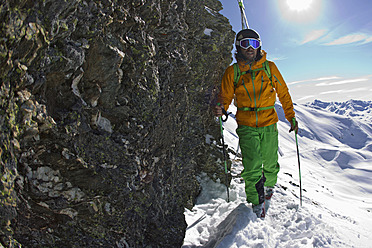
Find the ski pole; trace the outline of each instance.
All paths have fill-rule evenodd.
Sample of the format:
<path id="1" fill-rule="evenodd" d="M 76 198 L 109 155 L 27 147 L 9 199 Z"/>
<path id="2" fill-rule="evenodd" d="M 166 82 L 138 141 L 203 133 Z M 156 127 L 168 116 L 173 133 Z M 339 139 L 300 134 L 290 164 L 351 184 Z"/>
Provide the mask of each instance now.
<path id="1" fill-rule="evenodd" d="M 295 136 L 296 146 L 298 162 L 299 174 L 300 193 L 300 206 L 302 206 L 302 188 L 301 175 L 300 160 L 299 151 L 297 135 L 297 131 L 295 129 Z M 294 127 L 296 123 L 296 122 L 297 121 L 293 118 L 292 120 L 293 124 Z"/>
<path id="2" fill-rule="evenodd" d="M 227 197 L 227 202 L 229 202 L 229 196 L 228 179 L 228 173 L 227 164 L 226 155 L 224 139 L 223 131 L 223 127 L 222 123 L 223 121 L 221 116 L 220 115 L 219 119 L 221 134 L 222 139 L 223 153 L 224 163 L 225 169 L 226 181 Z M 220 103 L 216 104 L 219 106 L 220 106 Z M 226 118 L 224 121 L 225 121 L 228 119 Z"/>
<path id="3" fill-rule="evenodd" d="M 235 161 L 238 153 L 239 151 L 240 145 L 238 140 L 238 145 L 235 151 L 235 155 L 233 160 Z"/>

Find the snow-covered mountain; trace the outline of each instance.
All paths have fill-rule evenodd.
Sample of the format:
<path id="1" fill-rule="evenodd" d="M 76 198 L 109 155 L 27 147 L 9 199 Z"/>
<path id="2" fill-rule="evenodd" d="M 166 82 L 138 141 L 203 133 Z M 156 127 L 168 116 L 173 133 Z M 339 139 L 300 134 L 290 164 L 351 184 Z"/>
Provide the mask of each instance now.
<path id="1" fill-rule="evenodd" d="M 306 105 L 308 106 L 312 106 L 315 108 L 329 110 L 327 111 L 333 112 L 340 115 L 352 117 L 357 117 L 362 119 L 371 121 L 372 119 L 372 101 L 348 100 L 350 101 L 342 102 L 324 102 L 317 100 L 316 100 L 312 103 Z"/>
<path id="2" fill-rule="evenodd" d="M 200 178 L 203 189 L 193 210 L 184 210 L 188 227 L 183 247 L 271 247 L 372 247 L 372 167 L 372 127 L 371 120 L 372 102 L 350 100 L 343 103 L 329 103 L 318 101 L 308 104 L 295 106 L 296 115 L 300 126 L 298 141 L 300 154 L 303 195 L 302 207 L 300 205 L 299 174 L 294 133 L 288 133 L 289 127 L 280 105 L 275 106 L 279 116 L 279 161 L 281 169 L 270 208 L 264 220 L 258 219 L 253 213 L 250 206 L 245 201 L 244 182 L 237 176 L 233 178 L 230 188 L 230 202 L 226 203 L 226 186 L 213 182 L 206 177 Z M 225 141 L 233 151 L 237 148 L 238 138 L 235 132 L 236 122 L 232 117 L 224 125 Z M 243 169 L 239 156 L 233 161 L 232 174 L 237 175 Z M 232 105 L 229 110 L 235 112 Z M 229 158 L 235 158 L 231 153 Z"/>

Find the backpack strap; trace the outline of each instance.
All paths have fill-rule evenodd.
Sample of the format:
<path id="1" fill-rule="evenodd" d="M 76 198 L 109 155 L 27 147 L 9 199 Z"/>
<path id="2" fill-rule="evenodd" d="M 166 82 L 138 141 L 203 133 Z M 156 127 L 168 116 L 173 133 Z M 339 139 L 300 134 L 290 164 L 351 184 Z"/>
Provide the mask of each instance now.
<path id="1" fill-rule="evenodd" d="M 270 82 L 273 88 L 275 88 L 273 85 L 271 71 L 270 72 L 269 62 L 267 60 L 263 63 L 263 67 L 266 74 L 270 80 Z"/>
<path id="2" fill-rule="evenodd" d="M 238 63 L 234 63 L 233 65 L 234 71 L 234 92 L 237 87 L 238 82 L 242 74 L 243 76 L 243 73 L 241 73 Z"/>
<path id="3" fill-rule="evenodd" d="M 266 107 L 262 107 L 258 108 L 254 107 L 244 107 L 238 108 L 238 110 L 247 111 L 251 111 L 258 112 L 264 110 L 273 109 L 276 107 L 274 106 L 270 106 Z"/>
<path id="4" fill-rule="evenodd" d="M 238 64 L 236 63 L 233 64 L 234 72 L 234 92 L 236 88 L 237 88 L 239 80 L 241 76 L 247 73 L 250 73 L 252 70 L 245 71 L 241 72 L 241 71 Z"/>
<path id="5" fill-rule="evenodd" d="M 270 80 L 270 82 L 273 88 L 275 88 L 273 84 L 272 79 L 271 71 L 269 66 L 269 62 L 266 60 L 263 64 L 262 68 L 258 68 L 258 69 L 241 72 L 238 64 L 236 63 L 233 64 L 234 72 L 234 92 L 237 87 L 240 77 L 245 74 L 253 72 L 252 75 L 252 80 L 255 80 L 255 72 L 257 71 L 264 70 L 266 74 Z"/>

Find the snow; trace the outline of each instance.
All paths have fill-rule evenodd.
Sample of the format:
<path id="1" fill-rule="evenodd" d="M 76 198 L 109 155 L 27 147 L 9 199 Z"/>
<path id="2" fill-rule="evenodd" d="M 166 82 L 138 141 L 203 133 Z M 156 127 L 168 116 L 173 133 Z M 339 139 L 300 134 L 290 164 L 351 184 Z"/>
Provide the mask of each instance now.
<path id="1" fill-rule="evenodd" d="M 299 198 L 299 176 L 295 138 L 294 133 L 287 133 L 290 127 L 279 104 L 275 106 L 279 116 L 278 128 L 279 132 L 279 161 L 281 168 L 273 197 L 265 219 L 257 218 L 245 200 L 244 183 L 239 176 L 242 166 L 239 154 L 233 162 L 231 172 L 233 176 L 229 190 L 231 202 L 227 202 L 226 186 L 211 180 L 205 175 L 200 176 L 202 191 L 193 210 L 185 210 L 185 215 L 188 225 L 183 248 L 198 247 L 307 247 L 372 247 L 372 168 L 372 127 L 371 120 L 372 102 L 351 100 L 343 103 L 330 103 L 318 101 L 308 104 L 294 105 L 300 128 L 298 140 L 300 154 L 302 185 L 302 207 Z M 224 137 L 231 150 L 237 150 L 238 140 L 235 130 L 237 126 L 234 118 L 230 117 L 224 125 Z M 230 106 L 229 111 L 235 112 L 234 106 Z M 236 155 L 230 154 L 232 160 Z"/>
<path id="2" fill-rule="evenodd" d="M 210 34 L 214 31 L 212 29 L 206 28 L 205 27 L 204 34 L 210 36 L 212 35 Z"/>

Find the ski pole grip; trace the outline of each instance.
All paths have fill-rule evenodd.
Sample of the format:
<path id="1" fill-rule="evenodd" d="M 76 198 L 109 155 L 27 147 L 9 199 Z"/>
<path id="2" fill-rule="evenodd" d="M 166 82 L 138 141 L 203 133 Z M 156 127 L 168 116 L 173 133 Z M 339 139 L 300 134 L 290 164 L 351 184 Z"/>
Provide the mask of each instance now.
<path id="1" fill-rule="evenodd" d="M 295 130 L 296 126 L 296 118 L 294 117 L 292 119 L 292 123 L 293 131 L 295 131 L 296 136 L 298 131 Z"/>
<path id="2" fill-rule="evenodd" d="M 227 116 L 226 117 L 224 120 L 221 115 L 221 117 L 220 117 L 222 121 L 222 122 L 226 122 L 228 118 L 228 114 L 226 110 L 225 109 L 221 107 L 223 115 Z M 221 106 L 221 103 L 217 103 L 217 106 Z"/>

